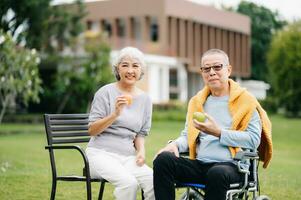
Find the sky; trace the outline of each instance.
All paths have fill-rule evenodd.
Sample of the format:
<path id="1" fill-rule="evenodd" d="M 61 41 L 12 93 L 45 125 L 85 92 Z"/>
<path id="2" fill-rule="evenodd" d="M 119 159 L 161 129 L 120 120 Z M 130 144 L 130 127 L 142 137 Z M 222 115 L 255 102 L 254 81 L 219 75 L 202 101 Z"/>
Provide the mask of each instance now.
<path id="1" fill-rule="evenodd" d="M 273 11 L 278 11 L 280 15 L 281 16 L 286 20 L 291 21 L 299 19 L 301 19 L 301 10 L 300 12 L 301 6 L 301 1 L 297 0 L 284 0 L 286 1 L 280 0 L 250 0 L 248 1 L 253 2 L 258 5 L 261 5 L 268 8 Z M 239 4 L 240 0 L 189 0 L 197 3 L 209 5 L 213 5 L 217 8 L 219 8 L 221 4 L 223 4 L 227 6 L 236 6 Z"/>
<path id="2" fill-rule="evenodd" d="M 268 8 L 273 11 L 278 11 L 281 17 L 282 17 L 286 20 L 291 21 L 299 19 L 301 19 L 301 10 L 300 12 L 301 5 L 301 1 L 299 0 L 250 0 L 248 1 L 253 2 L 258 5 L 262 5 Z M 240 0 L 189 0 L 200 4 L 211 5 L 219 9 L 221 4 L 228 6 L 236 6 L 239 4 Z M 74 0 L 53 0 L 53 3 L 56 4 L 66 2 L 71 2 Z M 96 0 L 84 0 L 87 1 L 98 1 Z"/>

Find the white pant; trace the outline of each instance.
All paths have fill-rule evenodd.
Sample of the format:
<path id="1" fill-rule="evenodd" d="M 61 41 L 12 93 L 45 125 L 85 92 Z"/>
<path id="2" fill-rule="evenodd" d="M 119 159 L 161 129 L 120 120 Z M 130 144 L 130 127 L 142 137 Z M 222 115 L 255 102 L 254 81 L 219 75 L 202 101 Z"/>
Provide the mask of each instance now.
<path id="1" fill-rule="evenodd" d="M 146 165 L 140 166 L 136 165 L 136 156 L 126 156 L 117 154 L 94 148 L 90 147 L 86 149 L 86 153 L 89 161 L 91 177 L 94 178 L 98 178 L 102 177 L 111 183 L 115 186 L 114 195 L 117 200 L 135 200 L 137 191 L 139 186 L 143 189 L 145 200 L 154 200 L 153 181 L 153 172 L 151 168 Z"/>

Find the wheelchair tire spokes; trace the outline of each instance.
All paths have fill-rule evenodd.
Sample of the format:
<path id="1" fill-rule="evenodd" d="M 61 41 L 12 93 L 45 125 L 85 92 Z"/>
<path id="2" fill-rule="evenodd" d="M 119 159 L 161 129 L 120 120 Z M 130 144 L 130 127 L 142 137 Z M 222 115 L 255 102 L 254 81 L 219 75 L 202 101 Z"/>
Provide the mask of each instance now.
<path id="1" fill-rule="evenodd" d="M 204 200 L 204 196 L 203 191 L 200 190 L 196 188 L 189 188 L 181 195 L 180 200 Z"/>

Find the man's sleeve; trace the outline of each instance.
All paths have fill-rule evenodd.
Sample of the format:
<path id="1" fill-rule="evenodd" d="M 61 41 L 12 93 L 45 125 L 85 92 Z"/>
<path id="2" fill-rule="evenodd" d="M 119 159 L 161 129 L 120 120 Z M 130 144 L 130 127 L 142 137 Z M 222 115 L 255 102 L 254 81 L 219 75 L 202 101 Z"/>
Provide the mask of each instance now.
<path id="1" fill-rule="evenodd" d="M 187 134 L 188 136 L 187 132 L 188 130 L 187 126 L 188 127 L 187 123 L 187 119 L 186 117 L 185 127 L 183 131 L 182 129 L 181 135 L 174 141 L 176 144 L 178 148 L 179 152 L 188 152 L 189 148 L 188 150 L 188 139 Z"/>
<path id="2" fill-rule="evenodd" d="M 246 130 L 245 131 L 241 131 L 229 130 L 223 129 L 221 132 L 220 143 L 226 146 L 237 147 L 245 148 L 250 149 L 257 149 L 260 143 L 262 128 L 262 126 L 259 114 L 256 109 L 253 114 Z"/>

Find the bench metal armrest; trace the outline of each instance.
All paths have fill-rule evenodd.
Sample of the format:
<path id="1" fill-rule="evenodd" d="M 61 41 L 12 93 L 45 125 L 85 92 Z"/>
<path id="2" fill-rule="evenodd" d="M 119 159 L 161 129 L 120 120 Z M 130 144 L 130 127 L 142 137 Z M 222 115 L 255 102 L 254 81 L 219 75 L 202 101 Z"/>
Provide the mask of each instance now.
<path id="1" fill-rule="evenodd" d="M 75 150 L 79 151 L 82 156 L 85 166 L 85 173 L 89 175 L 90 175 L 89 170 L 89 164 L 88 159 L 84 151 L 80 146 L 76 145 L 57 145 L 53 146 L 47 145 L 49 146 L 45 146 L 45 149 L 52 150 L 57 150 L 68 149 Z"/>

